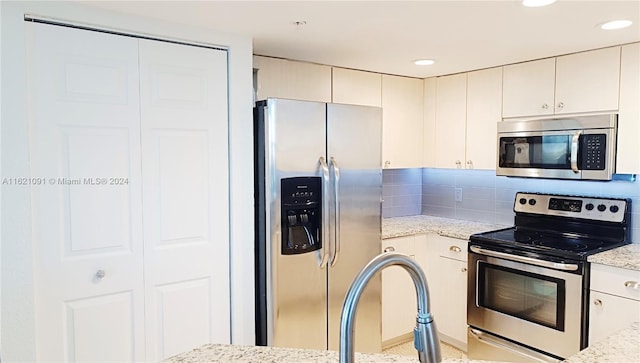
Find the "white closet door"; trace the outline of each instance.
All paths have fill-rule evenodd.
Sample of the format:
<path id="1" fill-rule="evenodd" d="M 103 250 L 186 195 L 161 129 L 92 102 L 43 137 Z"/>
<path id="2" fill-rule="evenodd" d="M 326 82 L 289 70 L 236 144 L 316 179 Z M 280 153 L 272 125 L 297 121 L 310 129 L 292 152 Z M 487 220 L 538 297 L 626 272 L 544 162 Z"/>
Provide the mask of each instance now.
<path id="1" fill-rule="evenodd" d="M 228 190 L 227 51 L 151 41 L 140 40 L 143 198 L 144 212 L 146 324 L 147 360 L 157 361 L 206 343 L 230 343 Z"/>
<path id="2" fill-rule="evenodd" d="M 123 361 L 144 360 L 144 315 L 140 143 L 137 39 L 43 24 L 27 24 L 30 85 L 29 124 L 31 156 L 33 230 L 37 356 L 39 361 Z"/>

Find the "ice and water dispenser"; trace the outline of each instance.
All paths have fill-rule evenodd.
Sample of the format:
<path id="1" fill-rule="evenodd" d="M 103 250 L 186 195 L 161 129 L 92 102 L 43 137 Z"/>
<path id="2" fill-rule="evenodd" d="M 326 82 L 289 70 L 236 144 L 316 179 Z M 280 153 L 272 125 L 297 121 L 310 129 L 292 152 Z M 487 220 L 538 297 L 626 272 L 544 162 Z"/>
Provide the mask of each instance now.
<path id="1" fill-rule="evenodd" d="M 282 229 L 281 254 L 286 255 L 299 254 L 319 250 L 322 246 L 321 234 L 322 224 L 322 186 L 320 177 L 294 177 L 281 179 L 281 223 Z"/>

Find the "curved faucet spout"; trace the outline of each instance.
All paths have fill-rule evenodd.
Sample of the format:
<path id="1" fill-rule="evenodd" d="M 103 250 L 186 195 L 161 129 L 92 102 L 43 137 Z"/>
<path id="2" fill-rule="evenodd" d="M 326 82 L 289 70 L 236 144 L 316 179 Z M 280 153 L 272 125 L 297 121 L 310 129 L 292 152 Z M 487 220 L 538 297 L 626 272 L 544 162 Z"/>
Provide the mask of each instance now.
<path id="1" fill-rule="evenodd" d="M 341 363 L 354 363 L 354 330 L 357 305 L 363 290 L 375 273 L 389 266 L 397 265 L 403 267 L 410 275 L 414 283 L 416 290 L 418 309 L 414 331 L 414 346 L 418 352 L 420 362 L 425 363 L 441 362 L 440 346 L 436 326 L 430 311 L 427 282 L 423 271 L 417 263 L 408 256 L 400 253 L 390 252 L 378 255 L 367 264 L 356 277 L 346 295 L 342 310 L 340 326 L 340 348 L 339 355 Z"/>

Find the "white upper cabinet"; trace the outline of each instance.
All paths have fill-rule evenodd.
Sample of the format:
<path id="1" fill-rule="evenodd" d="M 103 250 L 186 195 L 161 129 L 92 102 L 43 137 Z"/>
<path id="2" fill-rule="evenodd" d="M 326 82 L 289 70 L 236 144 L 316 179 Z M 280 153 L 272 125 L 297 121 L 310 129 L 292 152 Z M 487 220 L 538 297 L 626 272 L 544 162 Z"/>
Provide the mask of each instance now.
<path id="1" fill-rule="evenodd" d="M 425 99 L 425 148 L 434 156 L 430 156 L 425 152 L 425 167 L 472 169 L 495 169 L 497 123 L 501 121 L 502 83 L 502 66 L 483 70 L 441 77 L 425 80 L 425 90 L 436 102 Z"/>
<path id="2" fill-rule="evenodd" d="M 424 79 L 424 87 L 423 128 L 424 126 L 423 149 L 424 152 L 423 161 L 425 167 L 431 167 L 435 166 L 436 145 L 435 144 L 436 136 L 435 132 L 436 128 L 436 103 L 437 81 L 436 77 Z"/>
<path id="3" fill-rule="evenodd" d="M 537 115 L 548 115 L 553 114 L 554 106 L 555 64 L 555 58 L 546 59 L 504 66 L 503 83 L 503 117 L 515 117 Z"/>
<path id="4" fill-rule="evenodd" d="M 640 43 L 636 43 L 622 46 L 619 111 L 618 126 L 618 146 L 616 172 L 623 174 L 636 174 L 640 173 L 640 135 Z"/>
<path id="5" fill-rule="evenodd" d="M 332 102 L 336 103 L 351 104 L 370 106 L 381 107 L 382 103 L 382 74 L 334 67 L 332 71 Z"/>
<path id="6" fill-rule="evenodd" d="M 419 168 L 423 166 L 423 79 L 386 75 L 382 75 L 383 136 L 383 163 L 385 168 Z"/>
<path id="7" fill-rule="evenodd" d="M 435 130 L 435 167 L 442 168 L 464 168 L 466 135 L 465 127 L 466 117 L 466 101 L 467 73 L 463 73 L 449 76 L 438 77 L 436 80 L 436 92 L 435 113 L 436 117 Z"/>
<path id="8" fill-rule="evenodd" d="M 466 131 L 466 147 L 465 152 L 466 156 L 465 167 L 469 169 L 495 169 L 496 164 L 497 144 L 497 123 L 501 121 L 502 95 L 502 66 L 468 73 L 467 80 Z"/>
<path id="9" fill-rule="evenodd" d="M 534 61 L 504 66 L 503 118 L 603 111 L 613 111 L 618 109 L 618 97 L 620 73 L 620 46 Z"/>
<path id="10" fill-rule="evenodd" d="M 556 62 L 555 114 L 601 111 L 612 111 L 618 109 L 618 97 L 620 77 L 620 46 L 579 53 L 558 57 Z"/>
<path id="11" fill-rule="evenodd" d="M 331 67 L 329 66 L 258 56 L 253 57 L 254 68 L 257 69 L 257 100 L 262 100 L 271 97 L 294 99 L 321 102 L 331 102 Z"/>

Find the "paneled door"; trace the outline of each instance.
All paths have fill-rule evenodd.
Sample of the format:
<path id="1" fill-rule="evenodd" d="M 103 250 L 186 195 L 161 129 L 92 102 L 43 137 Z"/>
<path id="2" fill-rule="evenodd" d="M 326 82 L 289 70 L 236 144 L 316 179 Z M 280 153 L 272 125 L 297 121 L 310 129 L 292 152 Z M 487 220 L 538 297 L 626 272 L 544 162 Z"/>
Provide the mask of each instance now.
<path id="1" fill-rule="evenodd" d="M 144 40 L 140 40 L 140 64 L 144 235 L 145 295 L 147 335 L 147 360 L 157 361 L 209 342 L 230 343 L 228 194 L 227 115 L 227 51 Z"/>
<path id="2" fill-rule="evenodd" d="M 144 311 L 141 172 L 138 70 L 138 43 L 137 39 L 50 25 L 28 23 L 27 27 L 30 82 L 30 120 L 31 177 L 29 181 L 32 194 L 35 298 L 37 355 L 39 361 L 125 361 L 144 360 Z"/>
<path id="3" fill-rule="evenodd" d="M 41 24 L 28 24 L 29 36 L 31 178 L 28 182 L 32 191 L 35 272 L 37 355 L 43 361 L 157 361 L 206 343 L 228 343 L 230 339 L 228 194 L 227 51 Z"/>

